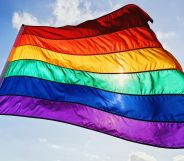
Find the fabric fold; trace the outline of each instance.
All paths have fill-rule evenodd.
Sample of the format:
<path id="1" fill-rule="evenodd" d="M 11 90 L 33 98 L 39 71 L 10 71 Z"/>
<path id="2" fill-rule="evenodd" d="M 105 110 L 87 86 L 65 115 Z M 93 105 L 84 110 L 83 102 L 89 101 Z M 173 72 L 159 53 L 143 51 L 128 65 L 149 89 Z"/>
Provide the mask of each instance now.
<path id="1" fill-rule="evenodd" d="M 78 25 L 74 26 L 55 27 L 43 26 L 22 26 L 16 39 L 0 79 L 0 115 L 10 115 L 53 120 L 75 125 L 100 132 L 123 139 L 143 144 L 167 148 L 184 148 L 184 75 L 181 66 L 173 55 L 165 50 L 150 27 L 148 22 L 154 22 L 149 15 L 138 6 L 130 4 L 108 14 L 93 20 L 89 20 Z"/>

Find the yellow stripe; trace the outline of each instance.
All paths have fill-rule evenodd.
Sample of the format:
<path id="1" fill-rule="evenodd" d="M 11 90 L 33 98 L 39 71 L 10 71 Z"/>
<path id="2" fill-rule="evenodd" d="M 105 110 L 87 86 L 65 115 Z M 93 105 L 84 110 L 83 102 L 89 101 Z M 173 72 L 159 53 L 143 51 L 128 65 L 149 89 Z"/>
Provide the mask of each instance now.
<path id="1" fill-rule="evenodd" d="M 161 48 L 148 48 L 117 53 L 101 55 L 86 56 L 82 56 L 70 55 L 54 52 L 53 51 L 30 45 L 20 46 L 12 49 L 11 57 L 9 57 L 9 61 L 13 61 L 21 59 L 33 59 L 38 60 L 59 66 L 76 70 L 80 70 L 85 71 L 101 73 L 122 73 L 137 72 L 154 70 L 167 69 L 179 69 L 179 65 L 176 60 L 172 57 L 170 53 Z"/>

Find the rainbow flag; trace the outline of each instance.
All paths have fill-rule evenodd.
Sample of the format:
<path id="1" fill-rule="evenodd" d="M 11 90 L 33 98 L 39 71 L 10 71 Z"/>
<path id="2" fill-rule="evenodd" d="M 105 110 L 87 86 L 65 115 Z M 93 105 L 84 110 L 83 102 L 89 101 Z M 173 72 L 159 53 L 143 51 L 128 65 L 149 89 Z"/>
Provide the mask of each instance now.
<path id="1" fill-rule="evenodd" d="M 100 132 L 123 139 L 139 143 L 168 148 L 184 148 L 184 74 L 179 63 L 169 52 L 164 49 L 149 26 L 148 21 L 153 22 L 149 15 L 135 5 L 128 5 L 111 13 L 96 19 L 87 21 L 76 26 L 66 26 L 57 28 L 53 27 L 39 26 L 22 26 L 15 42 L 3 73 L 1 77 L 0 100 L 0 114 L 46 119 L 64 122 Z"/>

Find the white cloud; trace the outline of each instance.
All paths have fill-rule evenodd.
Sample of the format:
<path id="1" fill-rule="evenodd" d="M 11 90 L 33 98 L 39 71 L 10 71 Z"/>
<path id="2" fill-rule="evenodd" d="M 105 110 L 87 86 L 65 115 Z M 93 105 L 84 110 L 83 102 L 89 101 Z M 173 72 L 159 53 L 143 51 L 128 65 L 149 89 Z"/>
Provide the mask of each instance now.
<path id="1" fill-rule="evenodd" d="M 86 153 L 84 154 L 88 159 L 88 160 L 92 161 L 95 160 L 99 160 L 101 157 L 97 155 L 93 154 Z"/>
<path id="2" fill-rule="evenodd" d="M 87 158 L 87 160 L 92 161 L 111 161 L 111 158 L 108 156 L 103 156 L 99 155 L 86 152 L 83 151 L 82 153 L 81 151 L 81 155 Z"/>
<path id="3" fill-rule="evenodd" d="M 184 161 L 184 155 L 179 155 L 175 157 L 174 156 L 173 161 Z"/>
<path id="4" fill-rule="evenodd" d="M 172 50 L 172 46 L 171 46 L 173 41 L 172 41 L 175 36 L 176 38 L 176 32 L 174 31 L 162 32 L 164 31 L 157 31 L 155 32 L 157 37 L 158 37 L 159 41 L 161 41 L 162 44 L 164 48 L 170 51 L 172 51 L 171 48 Z"/>
<path id="5" fill-rule="evenodd" d="M 29 13 L 25 12 L 16 12 L 13 14 L 12 23 L 14 28 L 18 30 L 22 24 L 31 25 L 43 25 L 60 26 L 77 24 L 86 20 L 92 19 L 103 14 L 104 14 L 105 11 L 97 12 L 93 11 L 92 13 L 91 5 L 91 1 L 85 0 L 67 0 L 67 3 L 66 0 L 55 0 L 54 3 L 50 4 L 51 8 L 51 18 L 47 21 L 41 21 L 36 17 Z"/>
<path id="6" fill-rule="evenodd" d="M 156 34 L 159 39 L 164 40 L 170 39 L 175 36 L 176 36 L 176 33 L 173 31 L 163 32 L 161 31 L 157 31 Z"/>
<path id="7" fill-rule="evenodd" d="M 176 19 L 180 24 L 184 25 L 184 17 L 179 16 L 178 15 Z"/>
<path id="8" fill-rule="evenodd" d="M 45 138 L 38 138 L 38 141 L 41 143 L 46 143 L 47 141 L 47 139 Z"/>
<path id="9" fill-rule="evenodd" d="M 49 148 L 50 147 L 54 149 L 60 149 L 62 147 L 60 145 L 54 144 L 49 144 Z"/>
<path id="10" fill-rule="evenodd" d="M 131 153 L 129 157 L 129 161 L 155 161 L 157 160 L 153 157 L 143 152 L 133 152 L 135 153 Z"/>
<path id="11" fill-rule="evenodd" d="M 39 25 L 38 19 L 30 14 L 26 12 L 20 13 L 22 12 L 18 13 L 20 12 L 15 12 L 13 15 L 12 21 L 13 27 L 17 29 L 18 30 L 21 26 L 22 24 L 35 25 Z"/>
<path id="12" fill-rule="evenodd" d="M 129 3 L 126 3 L 122 1 L 121 1 L 118 3 L 114 3 L 114 0 L 108 0 L 108 2 L 112 11 L 117 9 L 123 6 L 123 4 L 125 5 Z M 124 4 L 124 3 L 125 3 L 126 4 Z"/>
<path id="13" fill-rule="evenodd" d="M 44 144 L 44 147 L 46 145 L 48 147 L 53 149 L 57 149 L 55 150 L 63 148 L 63 146 L 53 143 L 50 143 L 49 140 L 48 140 L 45 138 L 41 138 L 43 137 L 39 138 L 38 137 L 38 141 L 42 144 Z"/>
<path id="14" fill-rule="evenodd" d="M 67 0 L 67 4 L 65 0 L 56 0 L 54 4 L 53 5 L 53 13 L 54 25 L 63 25 L 72 24 L 76 24 L 82 21 L 84 21 L 88 19 L 92 19 L 94 16 L 90 8 L 91 8 L 91 4 L 90 2 L 85 0 L 86 1 L 76 0 Z"/>

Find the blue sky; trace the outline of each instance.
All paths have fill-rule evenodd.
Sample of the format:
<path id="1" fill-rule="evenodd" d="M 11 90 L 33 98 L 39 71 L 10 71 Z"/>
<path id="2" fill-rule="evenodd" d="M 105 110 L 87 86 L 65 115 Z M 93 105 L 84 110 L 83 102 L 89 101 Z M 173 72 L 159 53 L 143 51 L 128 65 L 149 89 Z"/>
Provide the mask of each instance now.
<path id="1" fill-rule="evenodd" d="M 125 141 L 92 131 L 61 123 L 50 121 L 9 116 L 0 116 L 0 161 L 74 161 L 87 161 L 85 160 L 94 161 L 184 161 L 184 150 L 175 150 L 156 148 Z M 22 23 L 34 25 L 45 25 L 60 26 L 68 24 L 76 24 L 88 19 L 91 19 L 100 16 L 126 4 L 135 3 L 144 9 L 153 18 L 154 23 L 150 25 L 166 49 L 172 53 L 184 67 L 184 30 L 184 13 L 183 11 L 184 1 L 180 0 L 171 1 L 157 0 L 131 0 L 77 0 L 12 0 L 0 0 L 0 72 L 2 70 L 17 34 L 19 28 Z"/>

